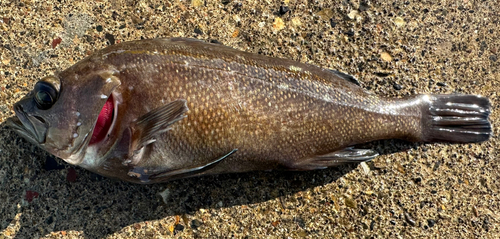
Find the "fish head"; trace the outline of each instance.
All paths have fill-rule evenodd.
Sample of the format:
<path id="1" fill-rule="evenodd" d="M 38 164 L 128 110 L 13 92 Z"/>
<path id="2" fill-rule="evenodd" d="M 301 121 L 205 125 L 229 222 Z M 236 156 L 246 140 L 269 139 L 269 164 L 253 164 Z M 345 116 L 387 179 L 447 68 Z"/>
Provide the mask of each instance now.
<path id="1" fill-rule="evenodd" d="M 105 112 L 108 121 L 116 121 L 113 116 L 119 96 L 113 97 L 113 91 L 120 83 L 119 79 L 114 75 L 114 71 L 105 70 L 97 72 L 91 70 L 81 75 L 81 71 L 75 71 L 70 69 L 55 75 L 46 77 L 37 82 L 32 91 L 14 105 L 15 116 L 8 119 L 8 125 L 17 133 L 46 151 L 62 159 L 71 164 L 77 165 L 82 162 L 89 146 L 95 141 L 94 132 L 98 118 Z M 108 128 L 99 130 L 111 130 L 110 124 L 107 124 Z"/>

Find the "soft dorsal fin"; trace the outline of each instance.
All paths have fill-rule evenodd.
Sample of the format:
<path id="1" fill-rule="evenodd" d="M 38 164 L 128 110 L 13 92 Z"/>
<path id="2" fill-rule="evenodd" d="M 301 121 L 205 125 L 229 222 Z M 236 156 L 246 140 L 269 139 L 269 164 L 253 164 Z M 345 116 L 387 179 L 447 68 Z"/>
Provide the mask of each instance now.
<path id="1" fill-rule="evenodd" d="M 353 76 L 345 73 L 339 72 L 341 71 L 333 70 L 330 69 L 328 70 L 337 76 L 343 79 L 355 84 L 359 86 L 361 86 L 359 81 Z"/>
<path id="2" fill-rule="evenodd" d="M 186 100 L 180 99 L 181 100 L 176 100 L 165 105 L 157 108 L 138 118 L 136 122 L 131 126 L 132 132 L 132 143 L 131 148 L 135 153 L 146 145 L 155 142 L 157 136 L 169 130 L 171 125 L 187 116 L 184 114 L 189 110 L 186 104 Z"/>

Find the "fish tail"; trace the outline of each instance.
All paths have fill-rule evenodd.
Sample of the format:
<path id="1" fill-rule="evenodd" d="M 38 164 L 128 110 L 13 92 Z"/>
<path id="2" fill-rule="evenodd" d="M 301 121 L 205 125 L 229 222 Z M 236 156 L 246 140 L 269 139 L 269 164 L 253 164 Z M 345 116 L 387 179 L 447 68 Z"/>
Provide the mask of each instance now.
<path id="1" fill-rule="evenodd" d="M 476 95 L 446 95 L 427 95 L 423 96 L 429 104 L 422 105 L 424 108 L 422 114 L 422 141 L 427 142 L 441 142 L 464 143 L 482 142 L 488 140 L 492 134 L 492 128 L 488 119 L 491 109 L 490 101 L 484 97 Z"/>

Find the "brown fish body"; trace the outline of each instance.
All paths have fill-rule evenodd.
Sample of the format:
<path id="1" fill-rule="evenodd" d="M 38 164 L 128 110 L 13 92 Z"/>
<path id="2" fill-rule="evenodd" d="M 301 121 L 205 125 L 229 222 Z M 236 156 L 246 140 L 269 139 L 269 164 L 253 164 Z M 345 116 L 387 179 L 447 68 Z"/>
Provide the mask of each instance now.
<path id="1" fill-rule="evenodd" d="M 488 99 L 471 95 L 420 95 L 405 99 L 387 99 L 371 94 L 348 80 L 349 76 L 342 73 L 284 59 L 271 58 L 189 39 L 155 39 L 121 43 L 102 50 L 76 64 L 49 80 L 61 82 L 57 100 L 49 109 L 38 110 L 33 102 L 33 93 L 17 104 L 16 111 L 21 123 L 12 120 L 11 124 L 22 135 L 30 139 L 20 125 L 37 130 L 31 138 L 43 148 L 70 163 L 78 165 L 103 175 L 140 183 L 149 183 L 199 175 L 272 169 L 307 170 L 369 160 L 378 155 L 372 150 L 355 150 L 347 147 L 373 140 L 395 138 L 419 141 L 479 142 L 488 139 L 491 133 L 491 127 L 487 119 L 490 105 Z M 113 105 L 113 121 L 104 139 L 96 143 L 89 143 L 96 120 L 108 99 Z M 41 123 L 36 120 L 35 116 L 45 119 Z M 44 135 L 42 128 L 40 124 L 47 128 Z"/>

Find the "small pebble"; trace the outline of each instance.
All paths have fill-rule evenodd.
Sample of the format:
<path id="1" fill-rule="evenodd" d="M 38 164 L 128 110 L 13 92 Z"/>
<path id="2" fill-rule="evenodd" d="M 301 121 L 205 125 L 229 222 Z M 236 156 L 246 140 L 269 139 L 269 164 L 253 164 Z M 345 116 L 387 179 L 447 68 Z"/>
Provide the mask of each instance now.
<path id="1" fill-rule="evenodd" d="M 370 9 L 370 4 L 369 6 L 368 2 L 364 1 L 361 1 L 359 7 L 359 9 L 357 10 L 361 11 L 365 11 Z"/>
<path id="2" fill-rule="evenodd" d="M 399 91 L 400 89 L 401 91 L 402 87 L 400 84 L 394 83 L 393 87 L 394 89 Z"/>
<path id="3" fill-rule="evenodd" d="M 202 225 L 203 223 L 200 221 L 196 219 L 195 219 L 191 221 L 191 227 L 192 229 L 196 229 Z"/>
<path id="4" fill-rule="evenodd" d="M 389 53 L 384 51 L 385 52 L 382 52 L 380 56 L 381 58 L 382 59 L 387 62 L 391 62 L 393 58 L 392 57 Z"/>
<path id="5" fill-rule="evenodd" d="M 428 224 L 429 227 L 433 227 L 435 224 L 436 223 L 435 220 L 431 219 L 429 219 L 427 220 Z"/>
<path id="6" fill-rule="evenodd" d="M 277 17 L 276 17 L 273 23 L 273 28 L 276 30 L 282 30 L 285 26 L 284 22 L 281 18 Z"/>
<path id="7" fill-rule="evenodd" d="M 298 226 L 304 229 L 306 226 L 304 219 L 300 217 L 294 217 L 293 220 L 296 224 L 297 223 Z"/>
<path id="8" fill-rule="evenodd" d="M 98 25 L 97 27 L 96 25 L 96 29 L 98 32 L 102 32 L 103 30 L 103 29 L 102 25 Z"/>
<path id="9" fill-rule="evenodd" d="M 349 37 L 353 37 L 355 34 L 353 30 L 349 30 L 345 32 L 345 36 L 346 35 Z"/>
<path id="10" fill-rule="evenodd" d="M 406 23 L 403 18 L 399 17 L 397 17 L 394 19 L 394 24 L 395 22 L 396 26 L 401 27 L 403 27 Z"/>
<path id="11" fill-rule="evenodd" d="M 352 20 L 353 20 L 360 16 L 359 13 L 360 12 L 356 10 L 352 10 L 348 15 L 348 17 Z"/>
<path id="12" fill-rule="evenodd" d="M 234 4 L 235 11 L 239 11 L 237 12 L 241 11 L 243 4 L 241 2 L 237 2 L 239 3 Z"/>
<path id="13" fill-rule="evenodd" d="M 134 228 L 137 230 L 141 229 L 142 227 L 143 226 L 139 223 L 135 223 L 137 224 L 134 224 Z"/>
<path id="14" fill-rule="evenodd" d="M 183 225 L 179 224 L 177 224 L 174 229 L 176 231 L 183 231 L 185 227 Z"/>
<path id="15" fill-rule="evenodd" d="M 167 204 L 169 196 L 170 196 L 170 190 L 168 188 L 158 194 L 161 196 L 164 203 Z"/>
<path id="16" fill-rule="evenodd" d="M 203 35 L 203 31 L 197 27 L 194 29 L 194 33 L 198 34 L 199 35 Z"/>
<path id="17" fill-rule="evenodd" d="M 360 165 L 364 174 L 364 175 L 368 175 L 370 172 L 370 167 L 365 163 L 367 162 L 361 162 Z"/>
<path id="18" fill-rule="evenodd" d="M 443 87 L 447 85 L 446 83 L 442 82 L 437 82 L 437 85 L 441 87 Z"/>
<path id="19" fill-rule="evenodd" d="M 287 6 L 280 6 L 279 11 L 280 14 L 283 15 L 290 11 L 289 7 Z"/>
<path id="20" fill-rule="evenodd" d="M 479 217 L 479 213 L 476 206 L 473 206 L 473 212 L 476 217 Z"/>
<path id="21" fill-rule="evenodd" d="M 192 6 L 195 7 L 199 7 L 204 5 L 204 1 L 200 0 L 192 0 Z"/>
<path id="22" fill-rule="evenodd" d="M 334 18 L 331 18 L 330 21 L 330 25 L 333 29 L 337 24 L 337 23 Z"/>
<path id="23" fill-rule="evenodd" d="M 110 34 L 111 33 L 107 33 L 106 32 L 105 37 L 108 41 L 110 45 L 114 45 L 115 44 L 115 40 L 114 35 Z"/>
<path id="24" fill-rule="evenodd" d="M 3 17 L 2 19 L 3 23 L 7 24 L 7 26 L 10 22 L 10 18 L 6 17 Z"/>
<path id="25" fill-rule="evenodd" d="M 356 209 L 357 208 L 357 204 L 356 201 L 348 197 L 346 197 L 345 200 L 346 207 L 347 205 L 348 207 Z"/>
<path id="26" fill-rule="evenodd" d="M 320 11 L 316 14 L 325 20 L 331 19 L 334 15 L 335 14 L 333 10 L 329 8 L 325 8 Z"/>
<path id="27" fill-rule="evenodd" d="M 406 220 L 411 226 L 415 226 L 416 224 L 415 220 L 407 213 L 404 213 L 405 218 Z"/>

